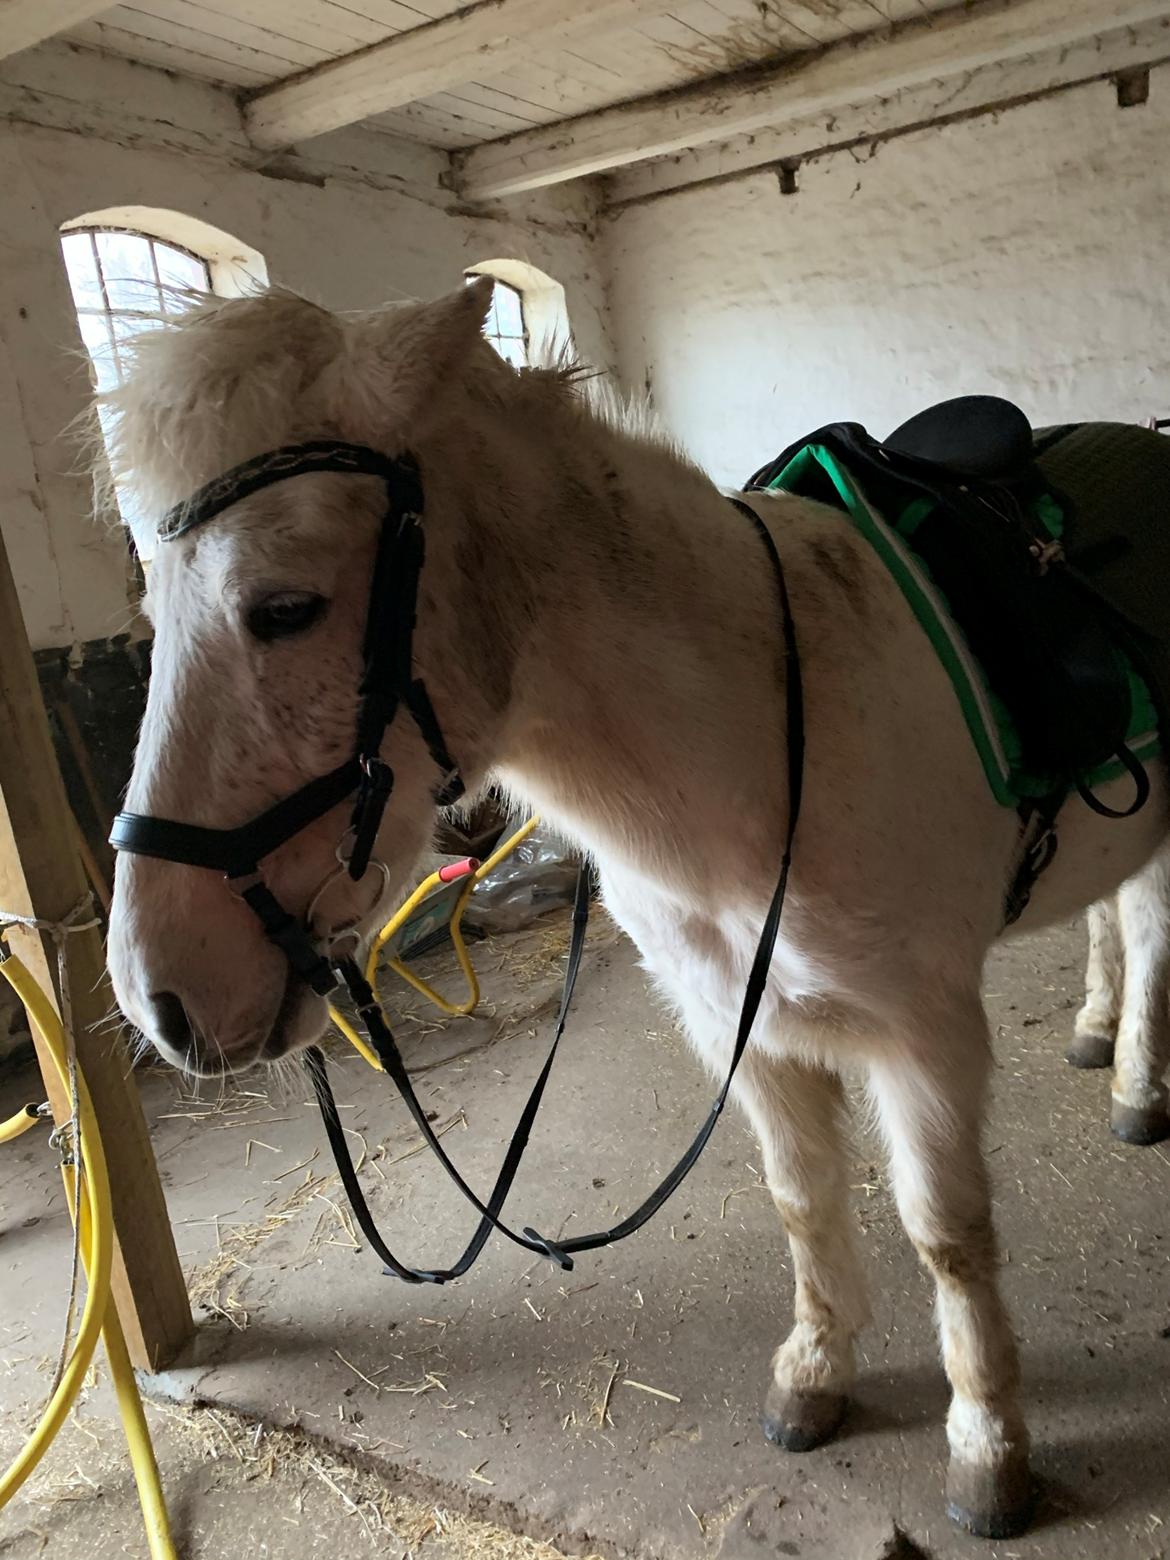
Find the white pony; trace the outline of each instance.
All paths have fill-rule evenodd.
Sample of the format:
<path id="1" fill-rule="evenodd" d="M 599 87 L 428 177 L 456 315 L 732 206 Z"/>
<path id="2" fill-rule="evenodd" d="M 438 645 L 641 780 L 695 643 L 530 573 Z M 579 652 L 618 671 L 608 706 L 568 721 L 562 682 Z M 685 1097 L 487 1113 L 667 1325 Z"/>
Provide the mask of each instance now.
<path id="1" fill-rule="evenodd" d="M 596 859 L 605 898 L 713 1071 L 725 1066 L 750 960 L 778 867 L 788 810 L 776 582 L 751 524 L 677 450 L 594 412 L 565 374 L 512 371 L 481 339 L 487 284 L 429 303 L 341 317 L 280 291 L 204 305 L 172 330 L 135 339 L 135 367 L 116 405 L 115 471 L 157 514 L 237 462 L 297 440 L 339 438 L 418 456 L 425 493 L 426 558 L 419 604 L 415 659 L 472 791 L 494 779 L 541 811 Z M 947 676 L 885 567 L 835 511 L 796 498 L 751 495 L 785 562 L 803 674 L 807 732 L 804 795 L 788 899 L 764 1004 L 735 1091 L 759 1135 L 769 1185 L 792 1244 L 796 1323 L 774 1358 L 765 1433 L 792 1451 L 816 1446 L 837 1428 L 854 1374 L 854 1341 L 868 1314 L 844 1193 L 842 1068 L 863 1069 L 886 1140 L 901 1219 L 937 1286 L 939 1328 L 950 1386 L 948 1503 L 953 1518 L 980 1535 L 1007 1536 L 1026 1522 L 1030 1484 L 1015 1342 L 997 1285 L 995 1239 L 980 1137 L 992 1054 L 979 986 L 1019 850 L 1015 814 L 994 802 Z M 156 633 L 149 701 L 127 804 L 134 811 L 221 828 L 238 824 L 351 754 L 369 575 L 384 501 L 376 479 L 322 472 L 269 488 L 157 553 L 147 603 Z M 280 1056 L 322 1035 L 327 1015 L 215 872 L 123 855 L 110 927 L 109 962 L 123 1010 L 171 1060 L 213 1071 Z M 1123 993 L 1094 1008 L 1080 1032 L 1102 1034 L 1119 1019 L 1118 1102 L 1150 1118 L 1162 1113 L 1168 1046 L 1166 784 L 1157 764 L 1151 802 L 1132 819 L 1106 822 L 1072 799 L 1059 819 L 1060 852 L 1037 886 L 1023 928 L 1066 917 L 1118 889 L 1126 945 Z M 413 723 L 397 720 L 383 746 L 397 783 L 377 844 L 399 890 L 434 828 L 433 766 Z M 282 903 L 301 915 L 331 868 L 347 817 L 340 807 L 267 860 L 264 874 Z M 365 881 L 335 888 L 318 915 L 322 929 L 375 909 Z"/>

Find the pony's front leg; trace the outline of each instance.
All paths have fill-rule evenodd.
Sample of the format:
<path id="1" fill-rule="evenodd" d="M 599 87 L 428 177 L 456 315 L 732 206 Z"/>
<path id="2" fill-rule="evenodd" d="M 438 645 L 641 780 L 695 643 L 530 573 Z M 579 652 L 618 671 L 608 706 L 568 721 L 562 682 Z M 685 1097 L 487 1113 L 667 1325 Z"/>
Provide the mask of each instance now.
<path id="1" fill-rule="evenodd" d="M 911 1033 L 884 1058 L 870 1061 L 870 1081 L 888 1148 L 894 1189 L 902 1222 L 936 1284 L 937 1312 L 945 1367 L 953 1394 L 947 1421 L 950 1460 L 947 1482 L 948 1515 L 960 1526 L 981 1537 L 1008 1538 L 1025 1529 L 1032 1503 L 1027 1434 L 1019 1406 L 1019 1370 L 1016 1344 L 997 1284 L 995 1243 L 987 1175 L 980 1141 L 990 1057 L 986 1020 L 975 993 L 941 1014 L 936 1034 Z"/>
<path id="2" fill-rule="evenodd" d="M 789 1238 L 795 1277 L 795 1326 L 775 1355 L 763 1420 L 766 1437 L 789 1451 L 806 1452 L 829 1438 L 840 1424 L 854 1375 L 854 1338 L 869 1316 L 848 1212 L 842 1130 L 845 1105 L 839 1076 L 794 1060 L 774 1058 L 751 1049 L 744 1058 L 737 1082 L 737 1096 L 759 1136 L 767 1182 Z"/>
<path id="3" fill-rule="evenodd" d="M 1123 946 L 1117 899 L 1113 897 L 1090 907 L 1087 914 L 1089 948 L 1085 978 L 1085 1000 L 1075 1019 L 1073 1039 L 1066 1053 L 1067 1061 L 1080 1068 L 1103 1068 L 1112 1065 L 1121 1010 L 1124 969 Z"/>

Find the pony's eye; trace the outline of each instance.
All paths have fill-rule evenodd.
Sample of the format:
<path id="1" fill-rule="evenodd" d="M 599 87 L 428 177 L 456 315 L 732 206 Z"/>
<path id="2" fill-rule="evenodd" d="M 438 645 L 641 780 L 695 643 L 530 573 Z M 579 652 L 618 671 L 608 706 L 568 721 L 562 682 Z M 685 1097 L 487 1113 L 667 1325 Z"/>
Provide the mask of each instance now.
<path id="1" fill-rule="evenodd" d="M 285 591 L 275 593 L 258 602 L 248 610 L 246 620 L 249 632 L 257 639 L 265 643 L 303 633 L 320 619 L 327 606 L 326 598 L 314 592 Z"/>

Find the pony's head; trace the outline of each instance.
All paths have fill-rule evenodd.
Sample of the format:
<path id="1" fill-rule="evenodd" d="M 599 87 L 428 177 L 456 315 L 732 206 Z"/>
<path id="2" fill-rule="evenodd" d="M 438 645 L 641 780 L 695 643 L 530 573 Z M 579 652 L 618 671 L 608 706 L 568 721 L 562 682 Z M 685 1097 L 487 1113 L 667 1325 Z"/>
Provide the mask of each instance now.
<path id="1" fill-rule="evenodd" d="M 146 605 L 155 633 L 149 696 L 126 806 L 132 812 L 218 829 L 235 828 L 353 755 L 371 574 L 387 496 L 377 476 L 316 471 L 268 486 L 188 533 L 161 543 L 149 567 Z M 338 316 L 284 292 L 206 302 L 169 328 L 137 337 L 126 384 L 106 398 L 113 475 L 139 511 L 158 516 L 228 469 L 273 449 L 319 439 L 363 444 L 391 457 L 426 446 L 435 426 L 515 377 L 481 339 L 490 286 L 485 280 L 429 305 L 405 305 L 366 315 Z M 298 978 L 221 872 L 127 853 L 118 859 L 108 961 L 124 1013 L 168 1059 L 199 1072 L 217 1072 L 280 1056 L 320 1035 L 326 1023 L 324 1003 Z M 321 935 L 350 924 L 367 925 L 402 886 L 434 829 L 436 769 L 415 724 L 400 716 L 387 731 L 381 751 L 396 780 L 376 848 L 390 873 L 371 871 L 355 883 L 336 868 L 350 813 L 343 803 L 317 819 L 263 861 L 263 877 L 283 906 Z M 459 607 L 423 585 L 415 659 L 421 671 L 433 671 Z M 482 776 L 482 713 L 439 708 L 448 738 L 473 786 Z"/>

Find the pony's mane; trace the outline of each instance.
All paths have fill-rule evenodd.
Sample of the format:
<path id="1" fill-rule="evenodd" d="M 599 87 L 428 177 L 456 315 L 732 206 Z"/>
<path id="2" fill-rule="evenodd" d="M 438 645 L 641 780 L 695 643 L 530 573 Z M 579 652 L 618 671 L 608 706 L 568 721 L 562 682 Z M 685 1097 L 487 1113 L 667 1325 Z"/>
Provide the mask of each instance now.
<path id="1" fill-rule="evenodd" d="M 277 286 L 235 298 L 193 296 L 178 315 L 159 318 L 159 329 L 137 334 L 119 348 L 127 372 L 122 384 L 97 396 L 88 435 L 96 488 L 109 503 L 111 484 L 129 493 L 140 511 L 157 516 L 219 472 L 271 448 L 309 438 L 336 437 L 383 446 L 388 436 L 406 437 L 408 412 L 394 369 L 418 345 L 430 305 L 398 303 L 373 311 L 333 312 Z M 565 412 L 622 437 L 682 456 L 660 428 L 646 399 L 628 397 L 564 348 L 543 350 L 535 366 L 516 372 L 483 343 L 457 365 L 461 386 L 476 400 L 520 417 L 540 419 Z"/>

